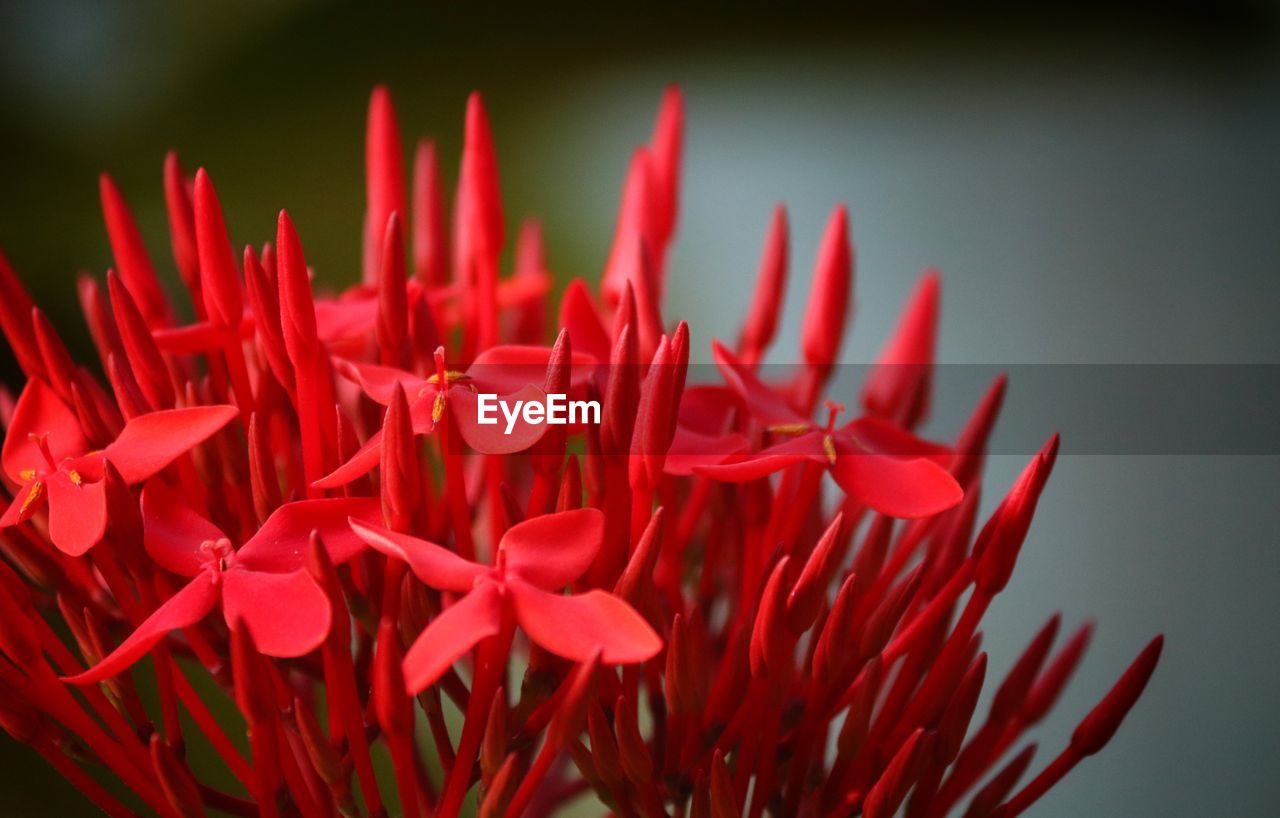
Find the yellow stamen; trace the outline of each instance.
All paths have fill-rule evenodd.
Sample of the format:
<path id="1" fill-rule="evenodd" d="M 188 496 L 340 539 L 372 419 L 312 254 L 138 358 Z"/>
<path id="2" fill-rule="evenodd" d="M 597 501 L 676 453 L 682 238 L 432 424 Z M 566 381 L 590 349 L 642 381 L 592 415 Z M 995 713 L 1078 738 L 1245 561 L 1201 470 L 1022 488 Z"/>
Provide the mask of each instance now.
<path id="1" fill-rule="evenodd" d="M 767 431 L 773 434 L 792 435 L 798 435 L 809 431 L 811 427 L 807 424 L 801 423 L 794 423 L 792 424 L 780 424 L 767 427 Z"/>
<path id="2" fill-rule="evenodd" d="M 830 463 L 835 464 L 837 457 L 837 452 L 832 437 L 829 435 L 824 435 L 822 443 L 823 449 Z"/>
<path id="3" fill-rule="evenodd" d="M 20 479 L 24 482 L 29 482 L 35 479 L 37 474 L 36 469 L 26 469 L 19 472 Z"/>
<path id="4" fill-rule="evenodd" d="M 442 393 L 438 393 L 435 398 L 432 409 L 432 418 L 434 423 L 439 423 L 443 416 L 445 408 L 445 395 Z"/>
<path id="5" fill-rule="evenodd" d="M 31 488 L 19 511 L 19 517 L 23 517 L 38 500 L 39 500 L 43 493 L 43 484 L 38 481 L 31 484 Z"/>
<path id="6" fill-rule="evenodd" d="M 79 486 L 82 484 L 82 479 L 79 473 L 73 469 L 68 470 L 68 475 L 70 479 L 74 485 Z"/>
<path id="7" fill-rule="evenodd" d="M 446 384 L 462 380 L 466 378 L 466 373 L 460 371 L 450 370 L 445 371 L 445 378 Z M 438 373 L 429 376 L 427 380 L 429 384 L 439 384 L 439 378 Z"/>

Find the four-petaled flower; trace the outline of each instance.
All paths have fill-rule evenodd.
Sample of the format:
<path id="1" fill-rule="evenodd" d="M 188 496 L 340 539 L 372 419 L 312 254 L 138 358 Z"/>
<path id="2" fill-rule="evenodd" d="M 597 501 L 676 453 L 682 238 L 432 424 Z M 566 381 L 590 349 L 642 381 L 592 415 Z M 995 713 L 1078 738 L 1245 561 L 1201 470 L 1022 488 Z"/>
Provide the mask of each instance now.
<path id="1" fill-rule="evenodd" d="M 430 434 L 440 424 L 447 410 L 462 437 L 472 449 L 485 454 L 510 454 L 528 449 L 546 433 L 546 425 L 528 423 L 518 417 L 509 435 L 505 430 L 505 421 L 491 425 L 479 423 L 477 394 L 481 392 L 495 394 L 509 404 L 519 401 L 541 402 L 546 395 L 537 384 L 543 380 L 551 355 L 551 348 L 525 345 L 503 345 L 483 351 L 464 373 L 446 368 L 443 348 L 436 351 L 436 372 L 425 379 L 396 368 L 366 363 L 344 363 L 344 374 L 360 384 L 366 395 L 382 405 L 389 405 L 398 382 L 410 399 L 410 414 L 415 434 Z M 328 489 L 340 487 L 371 471 L 379 463 L 382 432 L 378 431 L 345 463 L 316 483 L 317 488 Z M 576 386 L 584 383 L 596 362 L 593 358 L 575 354 L 572 359 Z"/>
<path id="2" fill-rule="evenodd" d="M 484 638 L 499 634 L 507 622 L 516 621 L 531 640 L 552 653 L 577 662 L 589 661 L 598 651 L 604 664 L 627 664 L 645 661 L 658 653 L 663 642 L 644 619 L 622 599 L 599 589 L 567 596 L 560 592 L 588 569 L 602 544 L 604 515 L 596 509 L 578 509 L 534 518 L 513 526 L 502 537 L 493 567 L 470 562 L 438 545 L 353 519 L 352 528 L 370 547 L 405 562 L 423 583 L 440 590 L 464 595 L 430 622 L 408 651 L 403 662 L 406 688 L 412 695 L 430 686 L 458 659 Z"/>
<path id="3" fill-rule="evenodd" d="M 142 483 L 223 427 L 238 414 L 234 407 L 225 405 L 205 406 L 159 411 L 131 418 L 116 439 L 101 450 L 91 451 L 76 415 L 41 381 L 32 377 L 18 400 L 0 457 L 6 476 L 19 486 L 14 499 L 0 519 L 0 529 L 28 520 L 46 501 L 49 509 L 49 537 L 57 549 L 77 557 L 92 548 L 103 536 L 107 521 L 107 502 L 104 478 L 104 463 L 109 461 L 127 485 Z"/>
<path id="4" fill-rule="evenodd" d="M 331 613 L 328 597 L 305 567 L 305 557 L 312 532 L 316 532 L 334 564 L 342 564 L 363 550 L 365 544 L 351 532 L 348 521 L 379 519 L 378 500 L 370 498 L 345 498 L 296 501 L 279 507 L 250 539 L 237 550 L 219 528 L 188 507 L 174 491 L 155 481 L 143 489 L 144 545 L 150 557 L 164 569 L 192 580 L 148 617 L 123 643 L 90 670 L 66 680 L 76 684 L 94 683 L 122 672 L 147 654 L 169 631 L 191 627 L 210 613 L 220 598 L 229 628 L 243 620 L 261 653 L 282 658 L 302 656 L 318 647 L 330 631 Z"/>
<path id="5" fill-rule="evenodd" d="M 731 482 L 754 480 L 806 460 L 825 466 L 847 495 L 890 517 L 909 518 L 931 516 L 954 506 L 962 500 L 963 491 L 945 467 L 954 456 L 948 449 L 918 438 L 890 423 L 869 417 L 857 418 L 837 428 L 835 423 L 843 407 L 828 401 L 829 417 L 825 426 L 818 426 L 792 408 L 783 397 L 771 389 L 721 345 L 713 341 L 713 357 L 728 385 L 743 401 L 752 417 L 769 433 L 790 438 L 754 453 L 735 455 L 722 464 L 695 466 L 694 472 Z"/>

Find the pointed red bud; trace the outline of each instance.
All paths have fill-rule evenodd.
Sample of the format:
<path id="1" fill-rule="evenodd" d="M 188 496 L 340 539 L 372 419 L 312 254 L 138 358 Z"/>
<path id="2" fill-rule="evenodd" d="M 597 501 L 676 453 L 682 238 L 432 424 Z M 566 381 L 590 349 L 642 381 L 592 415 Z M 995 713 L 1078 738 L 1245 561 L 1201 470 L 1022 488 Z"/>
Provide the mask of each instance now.
<path id="1" fill-rule="evenodd" d="M 149 327 L 163 327 L 169 321 L 169 308 L 134 218 L 121 194 L 109 175 L 103 172 L 99 178 L 100 197 L 112 253 L 125 284 Z"/>
<path id="2" fill-rule="evenodd" d="M 981 471 L 989 438 L 1005 398 L 1008 380 L 1002 372 L 993 382 L 978 403 L 955 444 L 956 460 L 951 470 L 959 485 L 966 488 Z"/>
<path id="3" fill-rule="evenodd" d="M 120 407 L 123 417 L 127 420 L 152 411 L 125 359 L 113 353 L 108 357 L 107 374 L 112 387 L 112 391 Z"/>
<path id="4" fill-rule="evenodd" d="M 206 815 L 200 791 L 195 779 L 185 765 L 177 760 L 158 734 L 152 734 L 150 742 L 150 754 L 153 768 L 166 799 L 177 814 L 183 818 L 202 818 Z"/>
<path id="5" fill-rule="evenodd" d="M 363 281 L 368 287 L 376 284 L 380 270 L 383 239 L 391 213 L 407 213 L 401 138 L 390 94 L 385 86 L 379 85 L 372 92 L 368 111 L 366 137 L 366 206 L 363 263 Z"/>
<path id="6" fill-rule="evenodd" d="M 827 588 L 835 572 L 843 562 L 849 539 L 840 536 L 843 517 L 842 511 L 836 515 L 815 546 L 789 595 L 787 602 L 788 623 L 793 633 L 802 633 L 814 623 L 821 611 Z"/>
<path id="7" fill-rule="evenodd" d="M 506 693 L 503 687 L 499 686 L 495 692 L 490 708 L 479 753 L 480 768 L 485 779 L 490 780 L 497 773 L 508 754 L 507 739 L 508 719 Z"/>
<path id="8" fill-rule="evenodd" d="M 265 520 L 282 502 L 280 487 L 274 460 L 260 413 L 255 413 L 250 416 L 248 428 L 248 446 L 250 481 L 255 511 L 260 522 Z"/>
<path id="9" fill-rule="evenodd" d="M 399 214 L 393 211 L 385 224 L 379 253 L 381 264 L 380 273 L 377 279 L 379 308 L 376 332 L 381 362 L 384 366 L 403 367 L 408 366 L 408 308 L 406 259 Z"/>
<path id="10" fill-rule="evenodd" d="M 294 370 L 285 343 L 282 327 L 278 285 L 272 281 L 251 247 L 246 247 L 244 254 L 244 267 L 246 287 L 250 305 L 254 315 L 254 329 L 268 365 L 276 379 L 288 391 L 294 390 Z"/>
<path id="11" fill-rule="evenodd" d="M 1059 437 L 1056 433 L 1046 443 L 1040 452 L 1026 467 L 978 536 L 973 548 L 978 560 L 975 578 L 977 587 L 988 595 L 994 595 L 1004 588 L 1010 578 L 1019 552 L 1027 534 L 1041 493 L 1054 466 L 1059 446 Z"/>
<path id="12" fill-rule="evenodd" d="M 274 694 L 270 687 L 265 670 L 262 665 L 263 660 L 255 646 L 253 638 L 244 620 L 240 619 L 231 627 L 231 659 L 235 701 L 251 727 L 266 724 L 274 715 Z"/>
<path id="13" fill-rule="evenodd" d="M 37 307 L 32 307 L 31 320 L 38 347 L 41 352 L 48 383 L 65 403 L 72 403 L 73 399 L 71 393 L 76 377 L 76 366 L 57 332 L 42 311 Z"/>
<path id="14" fill-rule="evenodd" d="M 789 234 L 786 208 L 780 204 L 774 209 L 766 235 L 753 296 L 740 334 L 738 346 L 739 359 L 748 366 L 754 367 L 760 362 L 775 336 L 785 293 L 789 248 Z"/>
<path id="15" fill-rule="evenodd" d="M 897 327 L 881 353 L 863 388 L 861 402 L 869 414 L 888 419 L 906 428 L 913 428 L 928 414 L 937 337 L 940 279 L 937 270 L 930 269 L 925 272 L 910 299 Z"/>
<path id="16" fill-rule="evenodd" d="M 408 403 L 402 385 L 396 381 L 384 421 L 381 441 L 382 507 L 386 524 L 394 530 L 404 532 L 411 530 L 414 512 L 419 504 L 421 480 L 416 440 Z"/>
<path id="17" fill-rule="evenodd" d="M 173 408 L 175 401 L 175 394 L 167 367 L 143 317 L 122 281 L 113 271 L 108 271 L 108 289 L 114 316 L 133 375 L 151 407 L 158 410 Z"/>
<path id="18" fill-rule="evenodd" d="M 660 223 L 661 215 L 652 153 L 648 148 L 642 147 L 634 151 L 624 184 L 616 223 L 614 239 L 601 283 L 601 294 L 606 305 L 613 306 L 621 299 L 627 282 L 639 289 L 641 277 L 652 276 L 649 289 L 655 302 L 661 297 L 660 283 L 656 281 L 656 266 L 648 262 L 643 254 L 656 252 L 663 247 Z"/>
<path id="19" fill-rule="evenodd" d="M 635 349 L 635 332 L 630 326 L 625 326 L 614 345 L 605 397 L 601 431 L 601 447 L 604 454 L 614 456 L 630 451 L 635 430 L 637 406 L 640 400 L 639 368 L 634 357 Z"/>
<path id="20" fill-rule="evenodd" d="M 626 567 L 614 586 L 614 595 L 635 606 L 641 604 L 641 600 L 647 589 L 652 589 L 654 572 L 661 551 L 664 511 L 661 506 L 654 511 L 629 559 Z"/>
<path id="21" fill-rule="evenodd" d="M 849 234 L 847 210 L 840 204 L 831 215 L 821 242 L 803 325 L 802 350 L 806 362 L 825 377 L 838 357 L 851 305 L 851 287 L 853 275 L 853 257 Z"/>
<path id="22" fill-rule="evenodd" d="M 658 213 L 656 221 L 657 236 L 665 246 L 673 233 L 678 216 L 679 193 L 685 116 L 683 94 L 678 86 L 670 84 L 665 91 L 661 103 L 650 142 L 653 164 L 655 196 Z"/>
<path id="23" fill-rule="evenodd" d="M 936 763 L 947 767 L 956 758 L 960 751 L 977 705 L 987 668 L 987 655 L 981 652 L 956 687 L 938 721 L 933 753 Z"/>
<path id="24" fill-rule="evenodd" d="M 554 749 L 562 749 L 581 734 L 586 722 L 588 704 L 594 700 L 597 677 L 601 661 L 599 651 L 591 659 L 578 665 L 573 673 L 564 684 L 565 688 L 547 731 L 547 741 Z"/>
<path id="25" fill-rule="evenodd" d="M 42 356 L 34 338 L 30 322 L 33 303 L 5 256 L 0 251 L 0 327 L 8 341 L 20 366 L 29 378 L 45 379 Z"/>
<path id="26" fill-rule="evenodd" d="M 196 237 L 193 205 L 189 183 L 175 151 L 169 151 L 165 156 L 163 173 L 165 197 L 172 252 L 178 270 L 189 291 L 202 303 L 198 251 Z"/>
<path id="27" fill-rule="evenodd" d="M 888 766 L 868 792 L 862 807 L 862 815 L 866 818 L 888 818 L 895 814 L 907 792 L 914 783 L 913 769 L 916 765 L 917 752 L 924 734 L 923 729 L 917 729 L 903 744 L 894 755 Z"/>
<path id="28" fill-rule="evenodd" d="M 1036 724 L 1050 711 L 1081 661 L 1091 639 L 1094 626 L 1092 622 L 1085 622 L 1072 636 L 1036 680 L 1025 698 L 1019 718 L 1024 725 L 1030 726 Z"/>
<path id="29" fill-rule="evenodd" d="M 473 259 L 496 259 L 504 241 L 504 227 L 496 153 L 488 117 L 481 95 L 473 91 L 467 103 L 463 153 L 459 176 L 455 223 L 455 255 L 459 270 L 463 271 Z"/>
<path id="30" fill-rule="evenodd" d="M 974 797 L 965 813 L 963 818 L 989 818 L 994 810 L 1012 790 L 1029 766 L 1035 754 L 1038 745 L 1033 743 L 1026 746 L 1015 757 L 990 779 Z"/>
<path id="31" fill-rule="evenodd" d="M 220 203 L 212 182 L 202 167 L 196 171 L 193 191 L 195 228 L 201 275 L 200 279 L 205 307 L 212 322 L 223 326 L 235 328 L 239 326 L 243 313 L 243 296 L 232 247 Z"/>
<path id="32" fill-rule="evenodd" d="M 710 771 L 710 797 L 712 818 L 740 818 L 741 810 L 737 801 L 731 775 L 721 750 L 717 749 L 712 756 Z"/>
<path id="33" fill-rule="evenodd" d="M 1158 635 L 1142 651 L 1108 693 L 1080 723 L 1073 733 L 1071 740 L 1071 748 L 1083 756 L 1095 754 L 1108 743 L 1145 688 L 1158 662 L 1163 646 L 1163 635 Z"/>
<path id="34" fill-rule="evenodd" d="M 318 350 L 318 342 L 313 294 L 300 239 L 287 212 L 282 210 L 279 216 L 277 234 L 278 278 L 283 336 L 290 359 L 298 366 L 311 361 Z"/>
<path id="35" fill-rule="evenodd" d="M 379 724 L 388 735 L 401 736 L 412 734 L 414 718 L 412 701 L 407 693 L 402 668 L 403 651 L 400 644 L 400 637 L 395 622 L 385 619 L 379 626 L 372 673 L 373 677 L 373 699 Z"/>
<path id="36" fill-rule="evenodd" d="M 340 791 L 348 786 L 348 774 L 344 769 L 343 761 L 324 732 L 311 708 L 302 700 L 294 698 L 293 711 L 299 736 L 315 771 L 330 789 Z"/>
<path id="37" fill-rule="evenodd" d="M 625 773 L 622 766 L 617 743 L 607 717 L 599 703 L 593 700 L 588 706 L 587 717 L 587 724 L 591 747 L 591 755 L 594 766 L 599 775 L 612 789 L 622 784 Z"/>
<path id="38" fill-rule="evenodd" d="M 778 561 L 765 585 L 751 635 L 749 659 L 752 674 L 757 677 L 776 676 L 790 666 L 792 643 L 785 631 L 785 608 L 788 591 L 786 578 L 789 558 L 784 556 Z"/>
<path id="39" fill-rule="evenodd" d="M 418 143 L 414 156 L 412 220 L 414 264 L 414 275 L 428 286 L 439 287 L 448 281 L 448 251 L 443 198 L 435 143 L 429 139 Z"/>
<path id="40" fill-rule="evenodd" d="M 635 717 L 625 700 L 620 697 L 614 711 L 614 727 L 617 738 L 621 764 L 627 776 L 636 787 L 644 787 L 648 785 L 653 773 L 653 763 L 646 744 L 640 733 Z"/>
<path id="41" fill-rule="evenodd" d="M 108 357 L 113 353 L 124 355 L 122 343 L 115 326 L 113 317 L 97 281 L 87 274 L 81 274 L 77 279 L 77 292 L 81 308 L 104 370 L 107 368 Z M 4 307 L 0 305 L 0 319 L 3 319 Z"/>
<path id="42" fill-rule="evenodd" d="M 830 612 L 822 626 L 812 659 L 814 678 L 825 684 L 831 684 L 856 657 L 850 655 L 849 645 L 856 639 L 853 631 L 857 597 L 856 592 L 857 586 L 856 575 L 850 574 L 843 582 L 838 590 Z"/>
<path id="43" fill-rule="evenodd" d="M 1010 670 L 997 690 L 992 702 L 989 719 L 993 723 L 1002 723 L 1015 717 L 1022 706 L 1051 648 L 1060 624 L 1060 614 L 1055 613 L 1036 634 Z"/>
<path id="44" fill-rule="evenodd" d="M 883 676 L 883 665 L 879 657 L 874 657 L 862 670 L 855 679 L 846 698 L 849 702 L 849 709 L 839 735 L 837 744 L 841 758 L 852 758 L 860 752 L 868 736 L 872 714 Z"/>

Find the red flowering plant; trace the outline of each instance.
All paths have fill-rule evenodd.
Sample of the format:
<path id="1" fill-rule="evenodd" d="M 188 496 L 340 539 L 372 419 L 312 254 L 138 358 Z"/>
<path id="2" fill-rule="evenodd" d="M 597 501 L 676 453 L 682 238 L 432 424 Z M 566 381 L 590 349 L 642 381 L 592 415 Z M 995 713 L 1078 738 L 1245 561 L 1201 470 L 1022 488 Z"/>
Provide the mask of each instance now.
<path id="1" fill-rule="evenodd" d="M 1022 741 L 1056 701 L 1082 657 L 1092 629 L 1087 624 L 1055 650 L 1060 620 L 1052 616 L 999 683 L 984 717 L 976 712 L 988 669 L 978 625 L 1009 579 L 1059 449 L 1056 435 L 1035 455 L 983 526 L 976 523 L 984 452 L 1005 392 L 997 379 L 951 446 L 915 436 L 929 406 L 940 283 L 927 273 L 862 392 L 860 414 L 826 398 L 850 306 L 854 257 L 843 207 L 834 212 L 821 246 L 793 377 L 768 379 L 760 365 L 774 337 L 787 275 L 787 216 L 773 214 L 754 298 L 736 345 L 709 342 L 719 376 L 690 383 L 691 331 L 662 310 L 666 258 L 676 223 L 684 109 L 678 90 L 665 95 L 651 142 L 633 156 L 606 270 L 598 290 L 575 278 L 555 312 L 538 224 L 521 226 L 511 274 L 503 274 L 504 220 L 494 148 L 481 98 L 471 97 L 450 235 L 433 143 L 418 145 L 408 187 L 391 99 L 378 88 L 369 109 L 362 282 L 339 295 L 317 295 L 294 222 L 282 211 L 273 242 L 235 252 L 209 175 L 186 176 L 174 154 L 163 165 L 173 262 L 190 298 L 191 319 L 180 323 L 123 197 L 106 175 L 100 189 L 116 270 L 77 288 L 106 380 L 78 364 L 0 257 L 0 323 L 27 380 L 19 395 L 0 391 L 5 508 L 0 527 L 0 725 L 45 758 L 108 816 L 457 817 L 472 790 L 482 816 L 550 815 L 586 792 L 620 818 L 683 816 L 1016 816 L 1109 739 L 1145 687 L 1162 647 L 1158 636 L 1078 726 L 1067 747 L 1019 790 L 1036 748 Z M 549 423 L 557 397 L 598 413 Z M 484 418 L 487 398 L 503 406 L 503 418 Z"/>

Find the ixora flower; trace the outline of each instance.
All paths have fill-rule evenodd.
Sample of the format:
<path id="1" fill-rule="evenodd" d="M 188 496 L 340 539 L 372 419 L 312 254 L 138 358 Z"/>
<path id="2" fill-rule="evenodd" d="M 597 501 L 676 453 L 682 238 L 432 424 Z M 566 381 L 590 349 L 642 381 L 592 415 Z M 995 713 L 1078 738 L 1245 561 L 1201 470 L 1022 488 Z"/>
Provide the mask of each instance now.
<path id="1" fill-rule="evenodd" d="M 159 567 L 192 580 L 138 626 L 128 638 L 93 668 L 66 680 L 74 684 L 94 683 L 118 674 L 147 654 L 169 631 L 188 628 L 207 616 L 221 598 L 224 615 L 229 626 L 243 619 L 258 648 L 266 655 L 287 658 L 302 656 L 316 649 L 329 633 L 331 622 L 329 599 L 305 567 L 306 548 L 313 532 L 320 537 L 333 564 L 344 564 L 363 549 L 348 523 L 353 519 L 378 517 L 378 503 L 372 498 L 305 500 L 280 506 L 238 550 L 219 528 L 185 505 L 181 497 L 158 482 L 144 488 L 141 498 L 146 552 Z"/>
<path id="2" fill-rule="evenodd" d="M 780 206 L 770 219 L 755 294 L 733 347 L 668 317 L 662 297 L 678 218 L 684 110 L 678 89 L 665 94 L 651 140 L 631 156 L 610 254 L 598 283 L 569 280 L 557 309 L 539 224 L 524 222 L 509 253 L 494 140 L 479 95 L 468 100 L 457 190 L 447 209 L 434 143 L 418 143 L 408 177 L 390 94 L 377 88 L 368 109 L 365 220 L 351 234 L 363 246 L 360 281 L 336 295 L 317 294 L 299 230 L 286 211 L 255 245 L 232 244 L 210 173 L 187 174 L 173 153 L 162 168 L 173 264 L 155 263 L 120 189 L 105 175 L 99 188 L 115 269 L 77 284 L 102 376 L 79 365 L 0 255 L 0 325 L 27 380 L 19 395 L 1 387 L 0 727 L 35 750 L 111 818 L 229 815 L 265 818 L 457 818 L 473 789 L 481 817 L 551 816 L 586 790 L 620 818 L 818 816 L 1012 818 L 1111 739 L 1151 678 L 1164 642 L 1157 636 L 1079 724 L 1064 750 L 1019 788 L 1037 750 L 1028 735 L 1054 706 L 1084 656 L 1092 624 L 1060 640 L 1061 615 L 1048 617 L 978 714 L 989 666 L 979 627 L 1011 578 L 1059 453 L 1052 435 L 979 526 L 983 458 L 1007 388 L 1001 376 L 945 445 L 918 436 L 931 404 L 941 277 L 926 271 L 854 405 L 832 385 L 853 298 L 854 256 L 845 208 L 833 211 L 818 249 L 796 364 L 763 366 L 775 337 L 791 259 L 787 215 Z M 483 422 L 481 395 L 540 404 L 557 395 L 600 407 L 591 423 Z M 160 277 L 169 266 L 185 286 L 185 303 L 170 303 Z M 704 380 L 688 361 L 707 347 L 717 367 Z M 239 716 L 209 700 L 219 688 Z M 215 753 L 185 753 L 192 740 Z"/>
<path id="3" fill-rule="evenodd" d="M 102 539 L 107 521 L 107 501 L 103 477 L 104 465 L 110 463 L 127 485 L 140 484 L 227 424 L 237 415 L 234 406 L 196 407 L 156 412 L 130 419 L 116 438 L 101 450 L 91 452 L 79 420 L 48 386 L 33 377 L 19 399 L 6 433 L 2 457 L 5 475 L 21 487 L 0 521 L 1 528 L 27 521 L 46 501 L 49 508 L 49 539 L 58 549 L 72 556 L 80 556 Z"/>
<path id="4" fill-rule="evenodd" d="M 473 563 L 434 543 L 353 521 L 351 525 L 366 543 L 390 557 L 406 562 L 423 583 L 438 590 L 466 594 L 424 629 L 404 659 L 408 692 L 416 693 L 436 682 L 449 666 L 481 640 L 501 633 L 517 621 L 533 642 L 566 659 L 585 662 L 597 653 L 605 664 L 629 664 L 650 659 L 661 649 L 662 642 L 650 626 L 625 602 L 599 589 L 568 597 L 558 593 L 585 572 L 597 555 L 604 532 L 604 516 L 596 509 L 579 509 L 534 518 L 514 526 L 501 537 L 494 566 Z"/>

